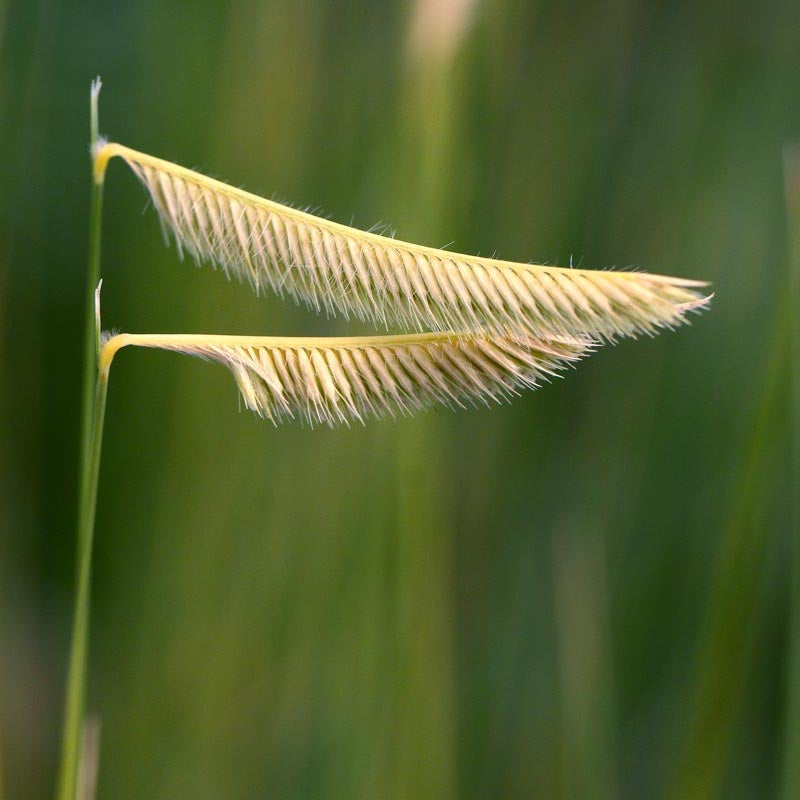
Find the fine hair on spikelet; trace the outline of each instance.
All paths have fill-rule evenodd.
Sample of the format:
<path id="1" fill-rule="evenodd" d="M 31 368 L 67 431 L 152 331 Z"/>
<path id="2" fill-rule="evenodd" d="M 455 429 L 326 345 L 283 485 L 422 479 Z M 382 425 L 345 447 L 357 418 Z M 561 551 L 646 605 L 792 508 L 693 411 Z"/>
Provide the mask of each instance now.
<path id="1" fill-rule="evenodd" d="M 411 413 L 438 404 L 453 407 L 501 402 L 519 394 L 522 389 L 533 389 L 592 350 L 590 341 L 566 338 L 546 340 L 457 335 L 453 333 L 341 338 L 295 338 L 162 334 L 121 334 L 104 337 L 100 360 L 101 369 L 106 375 L 116 352 L 124 346 L 148 347 L 179 352 L 223 364 L 232 373 L 246 407 L 277 424 L 290 419 L 332 426 L 373 417 Z"/>
<path id="2" fill-rule="evenodd" d="M 540 338 L 586 336 L 607 341 L 675 327 L 687 321 L 687 312 L 703 310 L 711 299 L 700 291 L 705 282 L 645 273 L 561 268 L 470 256 L 413 244 L 336 223 L 244 191 L 194 171 L 114 143 L 100 141 L 94 152 L 95 180 L 101 183 L 109 160 L 115 156 L 125 160 L 149 193 L 165 232 L 173 237 L 180 252 L 187 251 L 197 262 L 209 262 L 250 283 L 257 291 L 264 287 L 304 302 L 314 310 L 358 318 L 385 326 L 397 325 L 414 330 L 470 332 Z"/>

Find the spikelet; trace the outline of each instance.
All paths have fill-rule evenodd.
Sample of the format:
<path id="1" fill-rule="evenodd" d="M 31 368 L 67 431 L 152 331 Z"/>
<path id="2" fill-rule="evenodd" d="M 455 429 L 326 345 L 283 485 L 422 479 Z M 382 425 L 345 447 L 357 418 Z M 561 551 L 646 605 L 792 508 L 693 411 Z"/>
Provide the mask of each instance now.
<path id="1" fill-rule="evenodd" d="M 428 333 L 397 336 L 341 338 L 288 338 L 194 335 L 146 335 L 120 334 L 104 336 L 99 366 L 106 376 L 117 349 L 131 345 L 171 350 L 214 361 L 226 366 L 234 377 L 246 407 L 277 424 L 290 419 L 333 425 L 374 417 L 409 413 L 438 404 L 457 407 L 507 401 L 524 389 L 532 389 L 591 350 L 590 342 L 568 339 L 544 341 Z"/>
<path id="2" fill-rule="evenodd" d="M 101 182 L 110 157 L 123 157 L 146 188 L 165 228 L 175 239 L 179 252 L 187 251 L 198 261 L 218 265 L 227 273 L 249 281 L 258 292 L 264 286 L 304 302 L 315 310 L 350 315 L 386 326 L 394 323 L 407 329 L 469 332 L 532 337 L 581 336 L 610 340 L 674 327 L 686 322 L 687 311 L 704 309 L 710 300 L 699 291 L 704 282 L 643 273 L 565 269 L 469 256 L 412 244 L 341 225 L 243 191 L 219 181 L 118 144 L 102 142 L 95 150 L 95 180 Z"/>

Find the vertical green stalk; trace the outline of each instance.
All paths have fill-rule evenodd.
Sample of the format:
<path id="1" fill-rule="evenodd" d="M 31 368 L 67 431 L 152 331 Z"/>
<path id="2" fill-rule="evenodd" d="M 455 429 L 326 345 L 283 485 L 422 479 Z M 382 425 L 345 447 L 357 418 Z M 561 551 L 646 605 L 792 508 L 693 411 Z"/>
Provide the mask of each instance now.
<path id="1" fill-rule="evenodd" d="M 83 382 L 82 387 L 81 450 L 80 456 L 81 470 L 81 494 L 85 488 L 87 456 L 91 447 L 90 437 L 92 428 L 93 406 L 93 387 L 96 378 L 99 347 L 99 332 L 95 317 L 95 306 L 94 295 L 100 279 L 101 242 L 104 172 L 98 176 L 93 168 L 92 186 L 90 204 L 90 221 L 87 278 L 85 293 L 84 326 Z M 99 79 L 92 82 L 90 112 L 90 150 L 93 160 L 95 148 L 99 138 L 98 127 L 98 97 L 101 85 Z"/>
<path id="2" fill-rule="evenodd" d="M 783 795 L 786 799 L 797 798 L 800 791 L 800 147 L 786 148 L 784 159 L 788 244 L 789 284 L 789 344 L 790 396 L 788 425 L 791 439 L 790 507 L 791 557 L 788 670 L 787 675 L 787 714 L 785 738 Z"/>
<path id="3" fill-rule="evenodd" d="M 746 696 L 747 677 L 753 663 L 758 633 L 759 585 L 772 529 L 766 505 L 769 490 L 774 481 L 775 454 L 783 432 L 781 416 L 785 394 L 785 367 L 788 348 L 786 314 L 781 313 L 773 336 L 774 346 L 770 356 L 747 444 L 743 448 L 740 473 L 728 522 L 720 540 L 715 574 L 705 614 L 704 630 L 697 659 L 689 719 L 681 729 L 683 753 L 679 756 L 673 784 L 667 795 L 671 800 L 706 800 L 719 796 L 738 717 Z"/>
<path id="4" fill-rule="evenodd" d="M 104 176 L 93 175 L 91 202 L 85 319 L 83 397 L 81 428 L 79 501 L 77 527 L 76 590 L 66 690 L 61 760 L 57 793 L 58 800 L 74 800 L 78 768 L 80 762 L 87 665 L 90 603 L 91 563 L 98 481 L 108 379 L 107 369 L 98 375 L 99 320 L 95 312 L 95 290 L 99 282 L 102 209 Z M 99 79 L 92 83 L 90 131 L 92 153 L 98 140 L 98 123 L 97 102 L 100 86 Z"/>
<path id="5" fill-rule="evenodd" d="M 400 640 L 406 642 L 396 666 L 397 731 L 392 759 L 395 766 L 392 795 L 445 800 L 456 796 L 456 752 L 454 638 L 452 615 L 452 577 L 450 569 L 452 525 L 444 499 L 449 493 L 442 460 L 446 441 L 441 420 L 430 414 L 407 421 L 396 445 L 398 522 L 396 615 Z M 436 15 L 437 0 L 417 0 L 412 4 L 405 78 L 400 104 L 398 135 L 402 136 L 405 171 L 393 195 L 397 212 L 391 216 L 431 240 L 441 235 L 443 219 L 452 215 L 453 179 L 465 165 L 451 156 L 458 150 L 458 121 L 462 110 L 457 55 L 470 21 L 468 9 L 454 9 L 444 25 L 428 25 L 431 14 Z"/>
<path id="6" fill-rule="evenodd" d="M 609 625 L 609 603 L 602 527 L 580 516 L 568 521 L 553 544 L 553 588 L 562 726 L 561 743 L 563 778 L 562 797 L 605 800 L 618 796 L 614 710 L 613 671 Z"/>
<path id="7" fill-rule="evenodd" d="M 78 769 L 80 761 L 85 698 L 88 646 L 92 547 L 93 542 L 98 482 L 108 382 L 108 370 L 103 370 L 97 378 L 93 404 L 93 419 L 90 437 L 90 448 L 84 464 L 86 470 L 81 500 L 78 539 L 77 584 L 66 695 L 65 716 L 58 793 L 58 800 L 74 800 Z"/>
<path id="8" fill-rule="evenodd" d="M 776 464 L 783 447 L 787 365 L 796 346 L 792 341 L 792 298 L 780 301 L 774 331 L 769 339 L 773 343 L 747 443 L 742 449 L 741 469 L 728 522 L 720 540 L 714 581 L 711 589 L 696 667 L 689 719 L 682 729 L 683 753 L 679 758 L 672 787 L 666 796 L 673 800 L 705 800 L 719 796 L 725 777 L 738 717 L 747 697 L 747 678 L 755 660 L 764 566 L 773 530 L 768 503 L 775 480 Z M 797 674 L 789 676 L 789 683 L 799 689 Z M 786 796 L 797 797 L 797 783 Z M 795 610 L 800 615 L 799 600 L 795 598 Z M 800 618 L 793 615 L 793 625 Z M 799 653 L 793 663 L 800 663 Z"/>

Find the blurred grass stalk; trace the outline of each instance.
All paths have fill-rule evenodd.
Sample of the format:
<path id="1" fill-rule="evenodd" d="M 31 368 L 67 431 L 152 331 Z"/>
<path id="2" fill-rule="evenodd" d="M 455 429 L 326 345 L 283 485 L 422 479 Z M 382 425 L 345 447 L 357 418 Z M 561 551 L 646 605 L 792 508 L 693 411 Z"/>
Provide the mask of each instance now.
<path id="1" fill-rule="evenodd" d="M 784 153 L 784 173 L 787 219 L 788 251 L 789 341 L 790 395 L 788 429 L 791 437 L 790 500 L 790 534 L 791 538 L 790 607 L 788 621 L 787 708 L 785 739 L 783 796 L 788 800 L 800 797 L 800 144 L 786 145 Z"/>
<path id="2" fill-rule="evenodd" d="M 92 182 L 87 279 L 85 303 L 84 360 L 80 455 L 80 478 L 77 529 L 76 574 L 75 596 L 65 701 L 61 761 L 59 769 L 57 796 L 60 800 L 74 800 L 77 789 L 78 774 L 81 758 L 87 673 L 91 593 L 91 568 L 98 483 L 108 381 L 108 374 L 98 374 L 97 357 L 99 349 L 99 312 L 95 315 L 95 293 L 99 289 L 103 191 L 104 176 L 94 176 Z M 98 140 L 98 97 L 101 85 L 98 78 L 91 86 L 90 138 L 92 153 Z"/>
<path id="3" fill-rule="evenodd" d="M 95 716 L 88 716 L 85 721 L 82 732 L 82 738 L 81 759 L 77 776 L 76 789 L 76 800 L 95 800 L 100 752 L 100 719 Z"/>
<path id="4" fill-rule="evenodd" d="M 684 751 L 677 761 L 676 779 L 669 795 L 677 800 L 701 800 L 718 796 L 753 660 L 754 641 L 758 633 L 757 621 L 759 590 L 771 527 L 765 497 L 774 477 L 768 465 L 775 463 L 772 452 L 777 444 L 787 343 L 780 324 L 748 444 L 743 450 L 742 471 L 735 492 L 735 500 L 722 539 L 696 663 L 695 684 L 689 722 L 682 740 Z"/>
<path id="5" fill-rule="evenodd" d="M 441 424 L 436 415 L 429 413 L 405 421 L 397 439 L 398 619 L 404 659 L 398 677 L 400 740 L 397 747 L 395 796 L 444 799 L 457 796 L 454 649 L 452 622 L 451 528 L 443 499 L 447 497 Z M 404 122 L 403 155 L 413 179 L 402 184 L 394 196 L 404 198 L 406 207 L 397 211 L 423 238 L 440 235 L 447 217 L 446 200 L 451 179 L 454 139 L 458 130 L 460 74 L 456 66 L 457 57 L 471 24 L 475 0 L 416 0 L 411 9 L 408 32 L 405 83 L 399 101 Z"/>
<path id="6" fill-rule="evenodd" d="M 745 700 L 748 675 L 753 665 L 756 640 L 759 633 L 758 616 L 767 550 L 777 522 L 770 517 L 769 493 L 775 486 L 775 465 L 780 463 L 786 392 L 786 364 L 792 349 L 792 301 L 789 297 L 775 316 L 775 329 L 770 339 L 774 344 L 767 366 L 748 438 L 743 447 L 732 507 L 720 542 L 695 665 L 694 687 L 678 755 L 672 785 L 666 794 L 675 800 L 705 800 L 717 796 L 722 788 L 738 718 Z M 793 674 L 790 680 L 797 686 L 800 676 Z"/>
<path id="7" fill-rule="evenodd" d="M 618 796 L 617 786 L 614 723 L 614 699 L 608 615 L 608 595 L 603 538 L 587 524 L 571 526 L 554 540 L 554 591 L 562 715 L 562 749 L 563 781 L 562 796 L 566 798 L 610 798 Z"/>

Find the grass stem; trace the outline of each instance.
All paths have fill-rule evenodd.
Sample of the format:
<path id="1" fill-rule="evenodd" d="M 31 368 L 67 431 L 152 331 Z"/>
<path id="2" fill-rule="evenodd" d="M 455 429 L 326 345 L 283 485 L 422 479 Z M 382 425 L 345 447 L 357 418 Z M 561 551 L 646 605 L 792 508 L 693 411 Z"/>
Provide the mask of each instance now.
<path id="1" fill-rule="evenodd" d="M 78 766 L 80 762 L 85 699 L 88 645 L 92 556 L 98 483 L 108 382 L 108 373 L 106 369 L 97 376 L 93 407 L 93 419 L 85 482 L 81 496 L 78 542 L 77 584 L 66 695 L 65 717 L 58 794 L 58 800 L 74 800 Z"/>
<path id="2" fill-rule="evenodd" d="M 108 374 L 106 370 L 98 374 L 99 330 L 95 314 L 95 290 L 99 281 L 100 267 L 103 181 L 93 180 L 91 201 L 85 318 L 83 389 L 80 453 L 80 477 L 77 534 L 75 601 L 66 689 L 62 749 L 57 792 L 57 800 L 74 800 L 78 767 L 80 762 L 86 681 L 90 603 L 91 564 L 98 481 L 107 389 Z M 97 80 L 92 83 L 90 133 L 92 153 L 98 140 L 98 124 L 97 101 L 101 82 Z"/>

